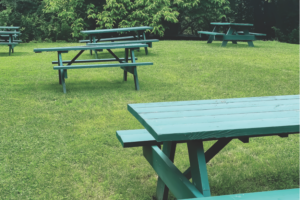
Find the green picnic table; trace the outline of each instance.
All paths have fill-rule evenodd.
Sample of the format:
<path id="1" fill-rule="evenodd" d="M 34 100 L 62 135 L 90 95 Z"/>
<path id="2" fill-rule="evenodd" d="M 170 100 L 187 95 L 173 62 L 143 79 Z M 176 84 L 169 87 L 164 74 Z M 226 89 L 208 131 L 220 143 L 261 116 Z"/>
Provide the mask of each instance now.
<path id="1" fill-rule="evenodd" d="M 66 89 L 65 78 L 68 78 L 67 73 L 67 69 L 79 69 L 92 68 L 115 67 L 120 67 L 124 72 L 123 77 L 125 82 L 127 79 L 127 72 L 133 74 L 135 86 L 136 91 L 140 89 L 139 84 L 137 70 L 137 66 L 153 65 L 153 63 L 149 62 L 135 63 L 137 59 L 134 54 L 134 49 L 141 47 L 146 47 L 146 44 L 131 44 L 127 45 L 123 44 L 117 45 L 104 45 L 98 46 L 94 45 L 84 46 L 60 47 L 52 48 L 42 48 L 34 49 L 34 53 L 40 53 L 46 51 L 56 51 L 58 54 L 58 61 L 53 61 L 52 64 L 59 64 L 53 67 L 54 70 L 58 70 L 59 78 L 59 84 L 62 84 L 63 88 L 63 92 L 66 93 Z M 82 53 L 87 50 L 106 50 L 115 58 L 99 59 L 77 60 Z M 62 53 L 67 53 L 72 50 L 79 50 L 80 52 L 71 60 L 62 60 Z M 125 49 L 125 58 L 120 58 L 113 53 L 111 49 Z M 71 64 L 80 63 L 103 62 L 110 62 L 112 61 L 116 61 L 119 63 L 111 64 L 100 64 L 92 65 L 88 64 L 82 65 L 73 65 Z M 131 61 L 131 63 L 128 62 Z"/>
<path id="2" fill-rule="evenodd" d="M 208 39 L 207 43 L 212 43 L 213 40 L 223 41 L 221 46 L 224 47 L 227 45 L 228 41 L 232 41 L 233 44 L 237 44 L 237 41 L 243 41 L 247 42 L 249 47 L 254 47 L 253 41 L 256 40 L 263 39 L 263 37 L 267 34 L 249 32 L 249 28 L 254 26 L 252 25 L 254 24 L 242 23 L 227 23 L 217 22 L 213 22 L 210 24 L 215 26 L 212 32 L 204 31 L 197 31 L 201 38 L 201 34 L 204 34 L 209 35 L 209 39 Z M 227 26 L 229 27 L 227 33 L 219 33 L 219 27 L 221 26 Z"/>
<path id="3" fill-rule="evenodd" d="M 90 35 L 89 36 L 89 40 L 81 40 L 80 42 L 94 43 L 106 41 L 125 40 L 137 40 L 141 41 L 142 40 L 146 40 L 145 30 L 152 30 L 153 28 L 154 27 L 146 26 L 142 26 L 140 27 L 135 27 L 119 28 L 107 29 L 93 30 L 89 30 L 81 31 L 81 33 Z M 102 39 L 101 34 L 112 33 L 118 33 L 121 32 L 131 32 L 135 33 L 131 36 L 120 37 L 108 38 L 103 38 Z M 145 48 L 145 53 L 148 54 L 148 46 L 146 47 Z M 96 56 L 97 58 L 97 51 L 95 51 Z M 91 56 L 92 55 L 92 51 L 90 51 Z M 152 47 L 152 45 L 149 45 L 149 47 Z"/>
<path id="4" fill-rule="evenodd" d="M 169 189 L 177 199 L 220 200 L 254 200 L 278 199 L 299 200 L 299 188 L 286 190 L 269 191 L 254 193 L 226 195 L 222 196 L 211 197 L 211 195 L 206 164 L 222 149 L 233 139 L 238 139 L 244 143 L 248 143 L 250 138 L 254 137 L 271 136 L 279 136 L 284 138 L 291 134 L 299 133 L 299 95 L 289 95 L 285 96 L 273 96 L 242 98 L 207 100 L 152 103 L 128 104 L 128 110 L 146 129 L 117 131 L 117 137 L 123 147 L 133 147 L 142 146 L 144 156 L 159 176 L 157 184 L 156 196 L 158 200 L 167 200 Z M 190 166 L 183 174 L 173 163 L 177 143 L 187 143 Z M 215 144 L 205 152 L 203 148 L 203 141 L 216 140 Z M 163 143 L 163 150 L 159 147 Z M 192 178 L 192 183 L 188 180 Z"/>
<path id="5" fill-rule="evenodd" d="M 18 41 L 17 43 L 14 39 L 16 34 L 17 35 L 21 33 L 20 32 L 12 31 L 0 31 L 0 45 L 5 45 L 9 46 L 9 55 L 11 55 L 11 52 L 14 53 L 14 48 L 17 44 L 18 46 Z"/>

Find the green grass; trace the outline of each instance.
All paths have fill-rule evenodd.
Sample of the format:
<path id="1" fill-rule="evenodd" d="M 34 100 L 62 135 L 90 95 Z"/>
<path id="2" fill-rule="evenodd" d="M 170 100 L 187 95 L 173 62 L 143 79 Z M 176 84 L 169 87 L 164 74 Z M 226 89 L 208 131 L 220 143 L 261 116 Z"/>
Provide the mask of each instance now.
<path id="1" fill-rule="evenodd" d="M 150 47 L 148 56 L 144 55 L 144 50 L 135 53 L 139 62 L 154 62 L 153 66 L 138 67 L 141 91 L 134 91 L 133 77 L 129 76 L 127 82 L 123 82 L 123 71 L 118 68 L 68 70 L 67 94 L 63 94 L 62 86 L 58 84 L 57 71 L 52 69 L 51 61 L 57 60 L 57 54 L 52 52 L 33 53 L 33 48 L 38 48 L 80 45 L 73 43 L 37 43 L 21 44 L 16 47 L 14 55 L 8 56 L 8 46 L 0 46 L 0 193 L 0 199 L 130 199 L 142 200 L 154 199 L 157 176 L 143 156 L 141 147 L 123 149 L 115 136 L 116 130 L 138 129 L 144 127 L 126 110 L 129 103 L 211 99 L 299 94 L 299 46 L 286 43 L 254 41 L 255 48 L 248 47 L 246 43 L 228 44 L 226 48 L 220 48 L 220 42 L 208 44 L 204 41 L 161 41 Z M 212 195 L 218 195 L 299 187 L 299 134 L 283 138 L 275 136 L 250 139 L 250 144 L 244 144 L 237 140 L 233 141 L 208 163 L 209 178 Z M 179 143 L 175 157 L 175 163 L 182 172 L 188 167 L 187 146 Z M 64 60 L 72 58 L 77 52 L 72 51 L 62 56 Z M 86 52 L 80 57 L 84 59 L 95 58 Z M 110 57 L 107 51 L 99 55 L 103 58 Z M 214 142 L 205 142 L 205 149 L 209 148 Z M 117 49 L 116 54 L 122 56 L 123 52 Z M 170 194 L 170 200 L 175 198 Z"/>

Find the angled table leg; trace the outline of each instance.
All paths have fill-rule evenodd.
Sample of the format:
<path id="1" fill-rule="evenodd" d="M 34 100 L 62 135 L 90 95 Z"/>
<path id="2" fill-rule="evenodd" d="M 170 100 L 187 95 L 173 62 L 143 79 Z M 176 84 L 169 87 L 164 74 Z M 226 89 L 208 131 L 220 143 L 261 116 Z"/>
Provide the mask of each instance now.
<path id="1" fill-rule="evenodd" d="M 188 145 L 189 158 L 190 160 L 192 179 L 193 183 L 198 190 L 202 193 L 204 197 L 208 197 L 211 196 L 208 178 L 208 175 L 206 165 L 205 156 L 203 146 L 203 142 L 201 141 L 191 141 L 187 143 Z"/>
<path id="2" fill-rule="evenodd" d="M 146 159 L 156 172 L 161 179 L 168 187 L 174 196 L 178 199 L 192 198 L 199 197 L 203 197 L 203 196 L 191 182 L 184 176 L 167 156 L 160 150 L 158 146 L 143 146 L 143 154 Z"/>
<path id="3" fill-rule="evenodd" d="M 212 35 L 210 35 L 208 40 L 207 43 L 212 43 L 213 39 L 214 41 L 214 36 Z M 215 26 L 212 32 L 218 32 L 219 28 L 220 27 Z"/>
<path id="4" fill-rule="evenodd" d="M 245 26 L 243 29 L 244 35 L 250 35 L 249 32 L 249 31 Z M 253 41 L 247 41 L 248 45 L 248 46 L 253 47 L 254 47 Z"/>
<path id="5" fill-rule="evenodd" d="M 129 51 L 128 53 L 129 49 L 125 48 L 125 62 L 128 63 L 128 59 L 129 53 Z M 124 81 L 127 81 L 127 71 L 126 70 L 122 70 L 124 71 L 123 78 Z"/>
<path id="6" fill-rule="evenodd" d="M 90 34 L 89 37 L 90 43 L 93 43 L 92 36 Z M 90 55 L 92 55 L 92 50 L 90 50 Z"/>
<path id="7" fill-rule="evenodd" d="M 227 35 L 232 35 L 235 31 L 235 29 L 234 28 L 230 26 L 226 34 Z M 225 47 L 226 47 L 226 46 L 228 42 L 228 40 L 223 40 L 222 45 L 220 46 Z"/>
<path id="8" fill-rule="evenodd" d="M 62 83 L 63 88 L 63 92 L 66 93 L 66 88 L 65 79 L 67 76 L 67 71 L 62 69 L 57 70 L 59 71 L 60 83 L 61 85 Z M 61 52 L 58 52 L 58 60 L 59 66 L 63 66 L 62 57 Z"/>
<path id="9" fill-rule="evenodd" d="M 168 199 L 168 195 L 169 189 L 165 184 L 160 177 L 158 177 L 157 188 L 156 190 L 157 200 L 166 200 Z M 176 143 L 174 142 L 164 142 L 163 145 L 163 152 L 170 160 L 170 161 L 174 162 L 175 151 L 176 147 Z"/>
<path id="10" fill-rule="evenodd" d="M 133 69 L 133 73 L 135 85 L 135 89 L 138 90 L 139 90 L 139 84 L 137 71 L 137 67 L 136 66 L 132 66 L 134 67 L 130 67 Z M 131 61 L 133 63 L 135 63 L 135 60 L 134 49 L 130 49 Z"/>
<path id="11" fill-rule="evenodd" d="M 148 54 L 148 47 L 145 47 L 145 52 L 147 56 Z M 146 40 L 146 36 L 144 31 L 143 34 L 143 40 Z"/>
<path id="12" fill-rule="evenodd" d="M 97 36 L 93 35 L 92 37 L 93 41 L 93 43 L 96 43 L 96 38 L 95 37 Z M 95 58 L 98 59 L 98 57 L 97 50 L 93 50 L 95 51 Z"/>

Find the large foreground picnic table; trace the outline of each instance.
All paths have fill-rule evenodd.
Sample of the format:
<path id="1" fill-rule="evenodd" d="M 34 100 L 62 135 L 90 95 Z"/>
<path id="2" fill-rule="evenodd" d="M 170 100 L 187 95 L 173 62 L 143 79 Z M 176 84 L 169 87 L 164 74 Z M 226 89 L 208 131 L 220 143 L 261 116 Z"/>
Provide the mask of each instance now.
<path id="1" fill-rule="evenodd" d="M 19 44 L 18 43 L 15 39 L 15 36 L 20 34 L 20 32 L 12 31 L 0 31 L 0 45 L 8 45 L 9 47 L 9 55 L 12 53 L 10 52 L 14 53 L 14 47 Z"/>
<path id="2" fill-rule="evenodd" d="M 273 136 L 288 137 L 289 134 L 299 133 L 299 95 L 289 95 L 285 96 L 274 96 L 243 98 L 208 100 L 152 103 L 128 104 L 128 110 L 146 129 L 117 131 L 117 136 L 123 147 L 130 147 L 143 146 L 143 152 L 144 156 L 159 176 L 157 187 L 157 199 L 162 199 L 167 200 L 169 189 L 177 199 L 182 199 L 197 198 L 211 200 L 230 200 L 237 199 L 241 200 L 272 199 L 280 199 L 299 200 L 299 189 L 282 190 L 274 191 L 212 197 L 208 180 L 208 175 L 206 165 L 211 159 L 233 139 L 238 139 L 244 143 L 248 143 L 251 137 Z M 190 166 L 184 173 L 180 172 L 177 167 L 173 164 L 176 146 L 177 143 L 187 143 L 189 156 Z M 213 146 L 204 153 L 203 142 L 209 140 L 217 140 Z M 163 150 L 159 149 L 161 144 L 163 144 Z M 192 183 L 188 180 L 192 178 Z"/>
<path id="3" fill-rule="evenodd" d="M 89 30 L 81 31 L 81 33 L 90 35 L 89 36 L 89 41 L 83 40 L 79 42 L 85 42 L 94 43 L 106 41 L 125 40 L 146 40 L 146 38 L 145 31 L 153 29 L 153 27 L 145 26 L 141 26 L 143 27 L 135 27 L 119 28 L 107 29 L 93 30 Z M 119 37 L 113 38 L 102 38 L 101 35 L 108 33 L 118 33 L 120 32 L 129 32 L 133 33 L 132 36 Z M 148 50 L 146 46 L 145 49 L 146 54 L 148 54 Z M 96 57 L 97 55 L 97 51 L 95 51 Z M 92 54 L 92 51 L 90 51 L 90 54 Z M 151 45 L 148 47 L 152 47 Z"/>
<path id="4" fill-rule="evenodd" d="M 138 59 L 134 56 L 134 49 L 141 47 L 146 47 L 146 44 L 133 44 L 127 45 L 121 44 L 119 45 L 108 45 L 94 46 L 96 45 L 84 46 L 61 47 L 53 48 L 42 48 L 34 49 L 34 53 L 40 53 L 46 51 L 56 51 L 58 55 L 58 61 L 53 61 L 52 64 L 58 64 L 58 66 L 53 67 L 54 70 L 58 70 L 59 78 L 59 82 L 63 87 L 63 92 L 66 93 L 66 89 L 65 78 L 68 78 L 67 74 L 67 70 L 70 69 L 96 68 L 111 67 L 120 67 L 124 72 L 124 81 L 127 81 L 127 72 L 133 74 L 135 85 L 135 89 L 139 91 L 139 84 L 137 70 L 137 66 L 154 65 L 150 62 L 137 63 L 134 61 Z M 82 53 L 87 50 L 103 50 L 105 49 L 115 58 L 99 59 L 77 60 Z M 62 53 L 67 53 L 72 50 L 78 50 L 80 51 L 72 60 L 68 60 L 62 61 Z M 71 64 L 80 63 L 103 62 L 110 62 L 112 61 L 116 61 L 120 63 L 111 64 L 81 65 L 73 65 Z M 113 53 L 111 49 L 125 49 L 125 58 L 120 58 Z M 131 63 L 128 62 L 131 61 Z"/>
<path id="5" fill-rule="evenodd" d="M 249 28 L 254 26 L 252 25 L 254 24 L 242 23 L 231 23 L 213 22 L 210 24 L 215 26 L 212 32 L 204 31 L 198 31 L 198 35 L 199 33 L 201 38 L 201 34 L 205 34 L 210 35 L 208 40 L 207 43 L 212 43 L 213 40 L 216 40 L 223 41 L 221 46 L 224 47 L 227 45 L 228 41 L 232 41 L 233 44 L 237 44 L 237 41 L 244 41 L 248 42 L 248 46 L 254 47 L 253 41 L 255 40 L 262 39 L 267 34 L 249 32 Z M 229 27 L 227 33 L 219 33 L 219 27 L 221 26 L 227 26 Z"/>

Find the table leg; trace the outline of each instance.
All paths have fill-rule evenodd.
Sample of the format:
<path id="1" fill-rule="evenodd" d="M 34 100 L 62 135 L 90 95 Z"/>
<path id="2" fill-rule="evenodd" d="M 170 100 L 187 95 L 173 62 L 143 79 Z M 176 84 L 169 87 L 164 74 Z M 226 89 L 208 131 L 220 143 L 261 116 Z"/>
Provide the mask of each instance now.
<path id="1" fill-rule="evenodd" d="M 203 142 L 201 141 L 191 141 L 187 143 L 188 145 L 189 158 L 190 160 L 192 179 L 193 183 L 198 190 L 202 193 L 204 197 L 207 197 L 211 196 L 209 184 L 205 158 L 205 155 L 203 147 Z"/>
<path id="2" fill-rule="evenodd" d="M 128 58 L 129 54 L 128 53 L 129 49 L 125 48 L 125 62 L 128 63 Z M 127 81 L 127 72 L 128 71 L 124 70 L 123 79 L 125 81 Z"/>
<path id="3" fill-rule="evenodd" d="M 166 200 L 168 199 L 168 195 L 169 189 L 165 184 L 160 177 L 158 177 L 156 193 L 157 197 L 157 200 Z M 174 142 L 164 142 L 163 145 L 163 152 L 170 160 L 170 161 L 174 162 L 175 151 L 176 147 L 176 143 Z"/>
<path id="4" fill-rule="evenodd" d="M 145 52 L 147 56 L 148 54 L 148 47 L 145 47 Z M 146 40 L 145 32 L 143 32 L 143 40 Z"/>
<path id="5" fill-rule="evenodd" d="M 92 38 L 92 36 L 90 34 L 89 37 L 90 43 L 93 43 Z M 90 55 L 92 55 L 92 50 L 90 50 Z"/>
<path id="6" fill-rule="evenodd" d="M 212 35 L 210 35 L 208 40 L 207 43 L 212 43 L 213 39 L 214 41 L 214 36 Z M 215 26 L 212 32 L 218 32 L 219 28 L 220 27 Z"/>
<path id="7" fill-rule="evenodd" d="M 137 90 L 141 89 L 139 88 L 139 84 L 137 70 L 136 66 L 133 66 L 132 69 L 133 69 L 133 73 L 135 85 L 135 89 Z M 130 49 L 131 58 L 131 62 L 134 63 L 135 63 L 135 60 L 134 49 Z"/>
<path id="8" fill-rule="evenodd" d="M 243 29 L 244 35 L 250 35 L 249 32 L 249 31 L 245 26 Z M 253 41 L 246 41 L 248 42 L 248 46 L 253 47 L 254 47 Z"/>
<path id="9" fill-rule="evenodd" d="M 98 59 L 98 57 L 97 50 L 93 50 L 95 51 L 95 58 Z M 93 43 L 96 43 L 96 38 L 95 37 L 97 36 L 93 36 Z"/>

